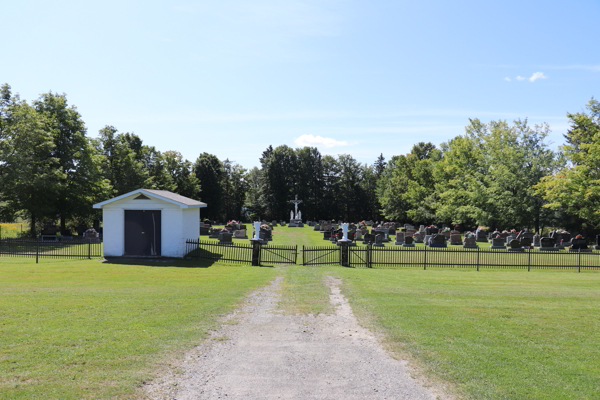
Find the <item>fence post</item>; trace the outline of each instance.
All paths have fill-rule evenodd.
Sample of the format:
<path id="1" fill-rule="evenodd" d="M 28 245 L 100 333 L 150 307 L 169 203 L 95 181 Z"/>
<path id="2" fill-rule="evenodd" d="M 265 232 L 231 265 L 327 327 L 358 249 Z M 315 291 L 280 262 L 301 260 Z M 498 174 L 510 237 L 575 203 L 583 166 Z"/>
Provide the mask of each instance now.
<path id="1" fill-rule="evenodd" d="M 476 270 L 479 271 L 480 271 L 480 248 L 481 247 L 477 246 L 476 264 Z"/>
<path id="2" fill-rule="evenodd" d="M 36 264 L 39 263 L 39 238 L 36 242 Z"/>
<path id="3" fill-rule="evenodd" d="M 424 250 L 424 260 L 423 264 L 424 266 L 424 270 L 428 269 L 427 268 L 427 245 L 425 245 Z"/>
<path id="4" fill-rule="evenodd" d="M 196 259 L 199 260 L 200 248 L 200 238 L 197 239 L 196 255 Z"/>
<path id="5" fill-rule="evenodd" d="M 0 224 L 0 241 L 2 238 L 2 227 Z"/>
<path id="6" fill-rule="evenodd" d="M 252 266 L 260 266 L 261 245 L 260 239 L 251 239 L 252 245 Z"/>
<path id="7" fill-rule="evenodd" d="M 580 273 L 581 265 L 581 249 L 578 249 L 578 273 Z"/>
<path id="8" fill-rule="evenodd" d="M 528 272 L 532 271 L 531 270 L 531 250 L 533 249 L 529 248 L 528 257 Z"/>
<path id="9" fill-rule="evenodd" d="M 91 259 L 91 239 L 89 239 L 88 244 L 88 259 Z"/>
<path id="10" fill-rule="evenodd" d="M 372 268 L 372 244 L 369 243 L 367 246 L 367 268 Z"/>
<path id="11" fill-rule="evenodd" d="M 341 262 L 342 266 L 348 267 L 349 265 L 349 246 L 350 240 L 342 240 L 344 239 L 337 241 L 340 245 L 341 257 Z"/>
<path id="12" fill-rule="evenodd" d="M 303 244 L 302 249 L 302 261 L 303 259 L 302 265 L 305 266 L 306 264 L 305 251 L 305 247 Z"/>

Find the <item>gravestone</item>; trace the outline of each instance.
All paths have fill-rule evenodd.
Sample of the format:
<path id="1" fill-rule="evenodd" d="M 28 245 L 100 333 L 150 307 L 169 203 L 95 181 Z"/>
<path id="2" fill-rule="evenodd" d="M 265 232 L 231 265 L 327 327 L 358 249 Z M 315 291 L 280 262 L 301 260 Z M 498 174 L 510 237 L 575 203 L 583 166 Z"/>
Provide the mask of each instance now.
<path id="1" fill-rule="evenodd" d="M 524 237 L 519 241 L 521 241 L 521 245 L 525 248 L 530 248 L 532 247 L 533 241 L 531 237 Z"/>
<path id="2" fill-rule="evenodd" d="M 364 235 L 363 242 L 365 245 L 370 244 L 372 244 L 375 240 L 375 235 L 368 233 Z"/>
<path id="3" fill-rule="evenodd" d="M 516 239 L 517 237 L 517 235 L 515 234 L 509 234 L 509 235 L 505 237 L 507 238 L 505 240 L 507 244 L 510 244 L 511 241 Z"/>
<path id="4" fill-rule="evenodd" d="M 425 231 L 425 227 L 424 225 L 420 225 L 419 229 L 419 233 L 420 232 L 424 233 Z"/>
<path id="5" fill-rule="evenodd" d="M 425 245 L 428 246 L 430 244 L 430 240 L 432 236 L 433 235 L 425 235 L 424 240 Z"/>
<path id="6" fill-rule="evenodd" d="M 323 238 L 325 240 L 330 240 L 332 235 L 332 234 L 331 230 L 326 230 L 328 231 L 324 231 L 323 234 L 324 235 Z"/>
<path id="7" fill-rule="evenodd" d="M 521 241 L 517 239 L 514 239 L 510 241 L 509 246 L 510 246 L 508 250 L 510 251 L 517 252 L 522 252 L 524 251 Z"/>
<path id="8" fill-rule="evenodd" d="M 88 228 L 83 234 L 83 238 L 89 240 L 94 240 L 92 241 L 98 240 L 100 235 L 99 234 L 94 228 Z"/>
<path id="9" fill-rule="evenodd" d="M 201 226 L 200 229 L 200 235 L 203 236 L 208 236 L 210 233 L 210 229 L 212 229 L 208 226 Z"/>
<path id="10" fill-rule="evenodd" d="M 318 224 L 314 224 L 313 226 L 313 230 L 316 231 L 320 231 L 320 225 Z"/>
<path id="11" fill-rule="evenodd" d="M 449 240 L 451 235 L 451 232 L 449 231 L 443 231 L 442 234 L 445 238 L 447 240 Z"/>
<path id="12" fill-rule="evenodd" d="M 406 236 L 404 240 L 404 247 L 415 247 L 415 244 L 413 242 L 413 238 L 410 236 Z"/>
<path id="13" fill-rule="evenodd" d="M 373 226 L 374 222 L 372 221 L 367 221 L 364 223 L 368 226 Z"/>
<path id="14" fill-rule="evenodd" d="M 476 243 L 476 238 L 474 237 L 465 237 L 464 242 L 463 248 L 478 248 L 478 246 Z"/>
<path id="15" fill-rule="evenodd" d="M 566 246 L 570 246 L 571 242 L 571 234 L 569 233 L 562 233 L 552 232 L 550 236 L 556 240 L 556 246 L 560 248 L 562 243 L 562 247 Z"/>
<path id="16" fill-rule="evenodd" d="M 432 236 L 431 241 L 430 247 L 436 247 L 443 248 L 447 247 L 446 241 L 446 237 L 442 234 L 437 234 Z"/>
<path id="17" fill-rule="evenodd" d="M 396 239 L 395 243 L 396 245 L 400 245 L 404 244 L 404 240 L 405 236 L 404 232 L 399 231 L 397 232 L 396 233 Z"/>
<path id="18" fill-rule="evenodd" d="M 383 240 L 384 240 L 384 236 L 381 234 L 376 234 L 375 239 L 375 243 L 374 245 L 378 247 L 384 247 Z"/>
<path id="19" fill-rule="evenodd" d="M 248 239 L 247 235 L 245 230 L 235 230 L 234 233 L 233 237 L 237 239 Z"/>
<path id="20" fill-rule="evenodd" d="M 228 232 L 220 232 L 218 238 L 220 243 L 223 244 L 231 244 L 232 242 L 232 234 Z"/>
<path id="21" fill-rule="evenodd" d="M 427 235 L 433 235 L 439 233 L 439 229 L 437 228 L 426 228 L 425 231 Z"/>
<path id="22" fill-rule="evenodd" d="M 479 242 L 488 242 L 487 235 L 487 231 L 485 230 L 478 230 L 476 234 L 476 241 Z"/>
<path id="23" fill-rule="evenodd" d="M 450 239 L 451 245 L 460 245 L 464 244 L 462 242 L 460 233 L 453 233 L 450 235 Z"/>
<path id="24" fill-rule="evenodd" d="M 424 239 L 424 234 L 421 232 L 416 232 L 413 237 L 416 244 L 417 243 L 423 243 Z"/>
<path id="25" fill-rule="evenodd" d="M 405 232 L 406 236 L 410 236 L 412 237 L 416 232 L 417 231 L 413 228 L 409 229 L 405 229 Z"/>
<path id="26" fill-rule="evenodd" d="M 573 238 L 571 241 L 572 245 L 569 249 L 570 252 L 590 252 L 593 250 L 587 247 L 587 240 L 584 238 Z"/>
<path id="27" fill-rule="evenodd" d="M 272 231 L 267 229 L 261 229 L 260 232 L 260 237 L 264 240 L 271 241 L 273 240 L 272 235 Z"/>
<path id="28" fill-rule="evenodd" d="M 492 238 L 492 249 L 505 249 L 505 240 L 501 237 L 497 238 Z"/>
<path id="29" fill-rule="evenodd" d="M 212 228 L 210 231 L 210 238 L 214 238 L 219 239 L 220 229 L 216 228 Z"/>
<path id="30" fill-rule="evenodd" d="M 596 238 L 596 243 L 595 248 L 596 250 L 600 250 L 600 235 L 597 235 Z"/>
<path id="31" fill-rule="evenodd" d="M 536 234 L 533 238 L 533 246 L 536 247 L 540 247 L 541 242 L 541 238 L 540 236 Z"/>
<path id="32" fill-rule="evenodd" d="M 405 224 L 404 227 L 405 231 L 408 231 L 409 229 L 414 230 L 414 226 L 413 226 L 409 224 Z"/>
<path id="33" fill-rule="evenodd" d="M 540 240 L 540 246 L 539 250 L 542 251 L 558 251 L 559 249 L 555 246 L 556 242 L 554 238 L 546 237 L 542 237 Z"/>
<path id="34" fill-rule="evenodd" d="M 354 239 L 355 241 L 359 241 L 362 240 L 362 232 L 361 230 L 357 230 L 354 235 Z"/>

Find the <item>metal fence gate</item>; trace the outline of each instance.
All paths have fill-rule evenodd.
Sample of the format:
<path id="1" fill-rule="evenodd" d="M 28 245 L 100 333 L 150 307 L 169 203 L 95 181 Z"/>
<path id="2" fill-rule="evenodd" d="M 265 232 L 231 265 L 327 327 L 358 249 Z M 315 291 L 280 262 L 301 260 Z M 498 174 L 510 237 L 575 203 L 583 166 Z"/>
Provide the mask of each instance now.
<path id="1" fill-rule="evenodd" d="M 303 265 L 341 265 L 341 247 L 337 246 L 328 246 L 306 247 L 304 245 L 302 250 L 303 256 Z"/>
<path id="2" fill-rule="evenodd" d="M 298 252 L 297 250 L 297 246 L 271 245 L 262 245 L 260 251 L 260 264 L 296 264 Z"/>

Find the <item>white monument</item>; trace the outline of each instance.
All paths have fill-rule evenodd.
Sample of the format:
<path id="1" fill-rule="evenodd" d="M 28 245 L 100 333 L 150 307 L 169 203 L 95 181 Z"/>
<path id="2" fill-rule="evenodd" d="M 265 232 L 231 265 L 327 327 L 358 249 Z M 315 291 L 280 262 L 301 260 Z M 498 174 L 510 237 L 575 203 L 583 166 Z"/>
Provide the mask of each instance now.
<path id="1" fill-rule="evenodd" d="M 255 240 L 260 241 L 260 230 L 261 222 L 254 222 L 254 236 L 252 240 Z"/>
<path id="2" fill-rule="evenodd" d="M 289 227 L 302 227 L 304 226 L 301 218 L 301 213 L 298 209 L 298 205 L 303 202 L 302 200 L 298 200 L 298 195 L 296 195 L 294 200 L 290 200 L 289 202 L 295 205 L 295 210 L 290 212 L 290 222 L 288 226 Z"/>

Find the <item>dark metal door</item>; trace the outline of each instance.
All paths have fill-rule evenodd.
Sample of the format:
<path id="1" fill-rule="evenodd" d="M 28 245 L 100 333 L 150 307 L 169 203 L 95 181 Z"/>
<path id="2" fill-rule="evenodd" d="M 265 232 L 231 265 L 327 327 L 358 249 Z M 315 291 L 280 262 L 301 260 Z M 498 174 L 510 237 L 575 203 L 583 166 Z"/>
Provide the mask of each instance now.
<path id="1" fill-rule="evenodd" d="M 150 256 L 161 256 L 161 210 L 125 210 L 125 255 Z"/>

